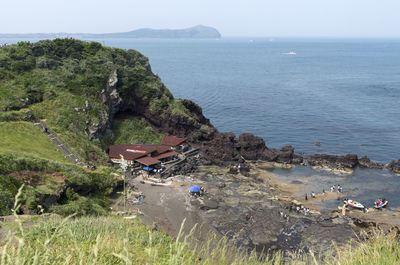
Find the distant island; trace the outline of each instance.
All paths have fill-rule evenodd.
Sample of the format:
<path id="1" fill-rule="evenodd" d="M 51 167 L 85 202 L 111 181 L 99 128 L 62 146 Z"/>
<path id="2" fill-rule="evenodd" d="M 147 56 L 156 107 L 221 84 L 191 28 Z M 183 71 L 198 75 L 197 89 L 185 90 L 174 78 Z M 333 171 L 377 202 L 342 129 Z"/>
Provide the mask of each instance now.
<path id="1" fill-rule="evenodd" d="M 216 28 L 198 25 L 193 27 L 182 29 L 157 29 L 145 28 L 134 30 L 128 32 L 112 33 L 97 34 L 85 33 L 39 33 L 17 34 L 0 34 L 0 38 L 37 38 L 41 39 L 46 38 L 81 38 L 156 38 L 171 39 L 182 38 L 199 39 L 216 38 L 220 38 L 221 36 L 220 32 Z"/>

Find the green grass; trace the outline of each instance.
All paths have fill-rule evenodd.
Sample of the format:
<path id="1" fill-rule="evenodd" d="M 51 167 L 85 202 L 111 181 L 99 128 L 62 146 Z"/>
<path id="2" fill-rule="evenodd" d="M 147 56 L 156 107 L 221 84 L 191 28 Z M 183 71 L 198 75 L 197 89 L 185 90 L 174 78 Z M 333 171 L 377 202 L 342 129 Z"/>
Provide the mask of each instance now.
<path id="1" fill-rule="evenodd" d="M 174 239 L 162 232 L 151 227 L 147 227 L 138 220 L 127 220 L 117 216 L 105 216 L 103 217 L 86 217 L 62 219 L 58 217 L 41 217 L 24 220 L 25 223 L 34 222 L 30 226 L 14 224 L 5 224 L 4 227 L 10 229 L 17 229 L 16 240 L 9 236 L 8 241 L 0 244 L 1 264 L 109 264 L 208 264 L 222 265 L 235 264 L 268 264 L 272 265 L 295 264 L 300 265 L 317 264 L 338 265 L 369 265 L 373 264 L 386 265 L 396 265 L 400 263 L 400 246 L 399 241 L 394 232 L 388 234 L 376 233 L 370 236 L 369 240 L 357 243 L 352 243 L 340 248 L 333 246 L 331 252 L 321 259 L 311 254 L 304 256 L 289 254 L 285 259 L 279 251 L 267 257 L 257 256 L 255 252 L 250 253 L 242 251 L 230 245 L 226 238 L 218 240 L 211 236 L 205 244 L 194 246 L 191 240 L 192 234 L 184 235 L 180 232 L 178 238 Z"/>
<path id="2" fill-rule="evenodd" d="M 115 136 L 114 144 L 120 144 L 143 143 L 160 144 L 163 136 L 152 128 L 144 119 L 128 118 L 130 119 L 122 119 L 114 120 L 112 130 Z"/>
<path id="3" fill-rule="evenodd" d="M 55 144 L 34 125 L 28 122 L 0 122 L 0 153 L 7 154 L 7 153 L 25 156 L 29 156 L 47 159 L 64 163 L 70 163 L 70 161 L 66 158 L 64 156 Z"/>

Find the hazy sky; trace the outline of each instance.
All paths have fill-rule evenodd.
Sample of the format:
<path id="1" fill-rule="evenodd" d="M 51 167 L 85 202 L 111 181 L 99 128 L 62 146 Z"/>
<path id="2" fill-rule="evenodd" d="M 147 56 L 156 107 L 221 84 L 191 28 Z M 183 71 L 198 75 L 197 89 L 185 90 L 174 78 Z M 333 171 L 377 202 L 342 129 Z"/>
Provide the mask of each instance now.
<path id="1" fill-rule="evenodd" d="M 318 36 L 369 37 L 400 37 L 400 0 L 247 0 L 104 0 L 3 0 L 0 9 L 0 33 L 66 32 L 82 32 L 93 33 L 122 32 L 144 27 L 161 28 L 182 28 L 201 24 L 216 27 L 225 36 Z"/>

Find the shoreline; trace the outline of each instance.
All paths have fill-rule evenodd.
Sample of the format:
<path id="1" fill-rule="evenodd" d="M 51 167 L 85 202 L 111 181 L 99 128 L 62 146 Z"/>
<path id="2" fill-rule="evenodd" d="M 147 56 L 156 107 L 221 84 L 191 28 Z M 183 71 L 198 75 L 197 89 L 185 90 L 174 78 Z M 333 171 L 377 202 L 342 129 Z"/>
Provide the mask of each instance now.
<path id="1" fill-rule="evenodd" d="M 324 212 L 319 203 L 324 200 L 336 200 L 339 194 L 335 192 L 328 192 L 313 199 L 306 201 L 300 197 L 302 193 L 300 185 L 281 181 L 278 176 L 266 170 L 272 165 L 267 162 L 256 162 L 251 164 L 248 176 L 240 174 L 229 174 L 227 168 L 202 166 L 197 172 L 187 175 L 180 175 L 156 182 L 144 180 L 140 177 L 130 180 L 130 185 L 144 194 L 144 198 L 141 204 L 128 205 L 129 210 L 137 213 L 145 224 L 152 227 L 160 228 L 170 235 L 176 237 L 182 223 L 185 219 L 184 233 L 189 234 L 192 227 L 196 225 L 200 228 L 194 235 L 194 242 L 202 244 L 211 234 L 230 237 L 232 244 L 249 249 L 264 249 L 288 251 L 302 248 L 308 245 L 320 246 L 324 249 L 328 249 L 333 241 L 340 245 L 364 230 L 379 227 L 383 229 L 395 228 L 399 230 L 400 224 L 395 220 L 400 220 L 400 212 L 395 212 L 388 210 L 379 211 L 371 210 L 366 215 L 360 211 L 351 210 L 346 212 L 346 216 L 342 216 L 339 210 Z M 204 186 L 206 190 L 206 196 L 195 198 L 188 195 L 188 189 L 192 185 Z M 310 209 L 310 215 L 300 214 L 290 210 L 290 204 L 300 204 Z"/>

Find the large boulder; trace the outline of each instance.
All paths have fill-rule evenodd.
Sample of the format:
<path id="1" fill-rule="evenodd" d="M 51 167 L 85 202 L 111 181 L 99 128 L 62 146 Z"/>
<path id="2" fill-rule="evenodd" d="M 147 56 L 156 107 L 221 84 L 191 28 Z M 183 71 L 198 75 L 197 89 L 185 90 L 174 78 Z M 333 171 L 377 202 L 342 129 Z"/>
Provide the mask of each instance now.
<path id="1" fill-rule="evenodd" d="M 383 164 L 378 163 L 371 161 L 371 159 L 366 156 L 362 156 L 358 161 L 358 163 L 361 167 L 370 168 L 382 169 L 383 168 Z"/>
<path id="2" fill-rule="evenodd" d="M 392 161 L 386 165 L 387 168 L 392 171 L 396 173 L 400 174 L 400 159 L 396 161 Z"/>

